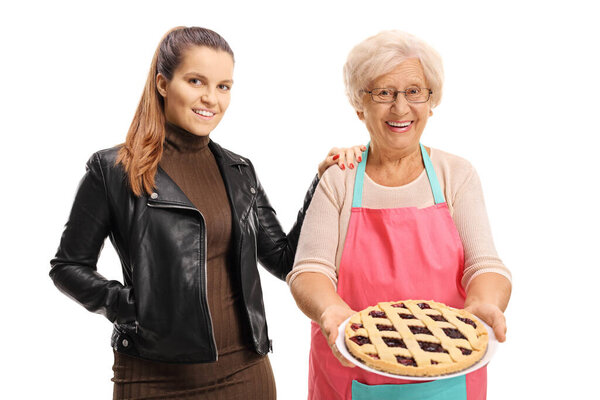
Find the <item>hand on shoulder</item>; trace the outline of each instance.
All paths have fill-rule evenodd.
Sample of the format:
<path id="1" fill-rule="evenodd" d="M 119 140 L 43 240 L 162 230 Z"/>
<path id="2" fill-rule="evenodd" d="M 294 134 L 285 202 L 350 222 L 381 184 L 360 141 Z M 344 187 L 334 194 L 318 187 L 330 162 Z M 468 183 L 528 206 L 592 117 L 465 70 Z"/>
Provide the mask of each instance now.
<path id="1" fill-rule="evenodd" d="M 320 179 L 326 170 L 336 163 L 341 170 L 354 169 L 362 160 L 362 153 L 367 147 L 363 145 L 357 145 L 346 148 L 339 148 L 335 147 L 330 150 L 324 160 L 318 165 L 318 175 Z"/>

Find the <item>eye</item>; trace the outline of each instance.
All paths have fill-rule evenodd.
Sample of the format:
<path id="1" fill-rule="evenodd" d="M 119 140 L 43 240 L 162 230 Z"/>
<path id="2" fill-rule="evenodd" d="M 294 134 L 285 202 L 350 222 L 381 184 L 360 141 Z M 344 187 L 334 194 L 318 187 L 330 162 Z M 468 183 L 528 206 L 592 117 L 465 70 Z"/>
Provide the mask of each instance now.
<path id="1" fill-rule="evenodd" d="M 393 91 L 390 89 L 379 89 L 375 91 L 375 93 L 376 95 L 384 97 L 392 96 L 393 95 Z"/>
<path id="2" fill-rule="evenodd" d="M 218 88 L 219 89 L 223 91 L 230 91 L 231 89 L 231 85 L 225 84 L 221 84 L 217 86 Z"/>
<path id="3" fill-rule="evenodd" d="M 406 95 L 409 96 L 417 96 L 421 93 L 421 89 L 418 87 L 410 87 L 406 89 Z"/>
<path id="4" fill-rule="evenodd" d="M 203 83 L 200 79 L 196 78 L 190 78 L 188 82 L 195 86 L 199 86 L 203 85 Z"/>

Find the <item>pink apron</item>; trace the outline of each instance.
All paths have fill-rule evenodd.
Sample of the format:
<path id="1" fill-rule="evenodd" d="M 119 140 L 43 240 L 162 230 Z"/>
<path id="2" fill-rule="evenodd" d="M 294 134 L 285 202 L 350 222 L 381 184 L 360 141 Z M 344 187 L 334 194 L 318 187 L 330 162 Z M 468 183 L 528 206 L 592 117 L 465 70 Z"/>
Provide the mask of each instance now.
<path id="1" fill-rule="evenodd" d="M 369 147 L 363 154 L 364 161 L 357 168 L 351 214 L 339 271 L 337 292 L 352 309 L 358 311 L 382 301 L 393 301 L 407 299 L 435 300 L 457 308 L 463 308 L 465 296 L 461 281 L 464 265 L 464 256 L 462 243 L 450 214 L 430 159 L 425 149 L 421 144 L 422 157 L 436 205 L 421 209 L 414 207 L 387 209 L 369 209 L 361 207 L 363 182 Z M 358 368 L 344 368 L 333 355 L 318 325 L 313 322 L 311 328 L 311 345 L 309 365 L 309 399 L 318 400 L 352 399 L 453 400 L 481 400 L 486 398 L 487 375 L 485 367 L 465 376 L 422 383 L 383 377 Z"/>

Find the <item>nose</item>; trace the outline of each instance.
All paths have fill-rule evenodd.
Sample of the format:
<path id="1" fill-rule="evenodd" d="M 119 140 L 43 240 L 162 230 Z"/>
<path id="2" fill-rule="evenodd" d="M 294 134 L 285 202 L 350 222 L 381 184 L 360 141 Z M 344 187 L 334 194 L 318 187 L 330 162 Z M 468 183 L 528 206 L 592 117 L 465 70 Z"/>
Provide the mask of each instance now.
<path id="1" fill-rule="evenodd" d="M 403 114 L 409 110 L 410 104 L 403 93 L 398 92 L 395 100 L 392 104 L 391 102 L 392 107 L 396 109 L 399 114 Z"/>
<path id="2" fill-rule="evenodd" d="M 216 94 L 216 92 L 214 88 L 206 88 L 206 91 L 201 95 L 201 99 L 202 103 L 207 104 L 205 105 L 211 106 L 215 105 L 217 101 Z"/>

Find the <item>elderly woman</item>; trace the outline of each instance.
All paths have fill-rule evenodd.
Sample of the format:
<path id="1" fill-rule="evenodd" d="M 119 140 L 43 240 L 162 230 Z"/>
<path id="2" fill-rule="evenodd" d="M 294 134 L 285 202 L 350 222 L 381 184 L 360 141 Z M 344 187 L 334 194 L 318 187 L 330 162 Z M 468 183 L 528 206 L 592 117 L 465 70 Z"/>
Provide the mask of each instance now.
<path id="1" fill-rule="evenodd" d="M 337 169 L 329 169 L 320 181 L 305 219 L 293 269 L 287 279 L 299 307 L 313 321 L 309 373 L 309 399 L 404 398 L 435 399 L 443 392 L 446 399 L 484 399 L 486 395 L 486 369 L 482 368 L 465 376 L 422 383 L 386 378 L 355 367 L 341 356 L 334 345 L 339 325 L 352 314 L 378 302 L 408 299 L 432 299 L 457 308 L 465 308 L 490 325 L 499 341 L 505 341 L 506 324 L 503 314 L 509 300 L 511 289 L 510 273 L 498 257 L 492 240 L 479 179 L 469 161 L 448 153 L 421 145 L 420 140 L 433 108 L 440 103 L 443 77 L 441 58 L 431 47 L 414 36 L 398 31 L 385 31 L 355 46 L 343 68 L 347 93 L 359 119 L 364 122 L 370 137 L 370 143 L 357 170 L 346 175 Z"/>

